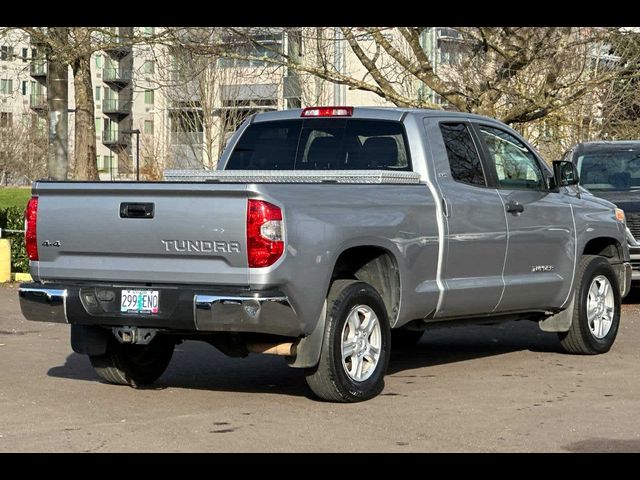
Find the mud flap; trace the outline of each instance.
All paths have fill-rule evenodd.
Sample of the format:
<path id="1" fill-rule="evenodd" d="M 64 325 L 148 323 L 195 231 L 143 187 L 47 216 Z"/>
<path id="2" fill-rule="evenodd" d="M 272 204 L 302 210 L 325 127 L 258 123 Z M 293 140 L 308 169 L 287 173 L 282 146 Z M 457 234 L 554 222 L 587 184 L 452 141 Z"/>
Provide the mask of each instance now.
<path id="1" fill-rule="evenodd" d="M 319 361 L 324 337 L 326 316 L 327 302 L 325 301 L 319 319 L 314 329 L 311 334 L 301 340 L 297 346 L 297 353 L 295 359 L 288 366 L 295 368 L 311 368 L 316 366 Z"/>
<path id="2" fill-rule="evenodd" d="M 87 355 L 102 355 L 106 352 L 109 336 L 112 335 L 110 330 L 95 326 L 77 325 L 71 325 L 71 345 L 74 352 Z"/>
<path id="3" fill-rule="evenodd" d="M 560 312 L 543 320 L 539 321 L 539 326 L 542 331 L 549 332 L 565 332 L 569 330 L 571 326 L 574 309 L 575 293 L 574 293 L 567 308 Z"/>

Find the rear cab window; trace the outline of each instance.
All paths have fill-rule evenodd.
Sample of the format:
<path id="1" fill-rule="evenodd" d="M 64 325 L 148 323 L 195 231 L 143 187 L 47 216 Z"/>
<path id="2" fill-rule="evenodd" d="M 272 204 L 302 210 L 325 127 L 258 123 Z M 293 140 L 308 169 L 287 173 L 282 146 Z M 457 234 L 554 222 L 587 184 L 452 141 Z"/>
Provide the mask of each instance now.
<path id="1" fill-rule="evenodd" d="M 411 171 L 411 165 L 405 129 L 402 123 L 397 121 L 344 118 L 306 119 L 284 120 L 253 123 L 246 128 L 232 152 L 225 170 L 384 170 Z"/>

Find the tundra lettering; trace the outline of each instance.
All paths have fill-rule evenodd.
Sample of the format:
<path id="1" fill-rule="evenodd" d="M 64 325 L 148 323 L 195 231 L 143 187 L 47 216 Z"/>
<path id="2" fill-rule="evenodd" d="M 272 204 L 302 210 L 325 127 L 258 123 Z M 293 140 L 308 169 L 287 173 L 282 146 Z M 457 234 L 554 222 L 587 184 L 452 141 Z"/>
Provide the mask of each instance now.
<path id="1" fill-rule="evenodd" d="M 198 240 L 161 240 L 166 252 L 190 252 L 213 253 L 240 253 L 240 243 L 236 241 L 220 241 Z"/>
<path id="2" fill-rule="evenodd" d="M 186 340 L 200 340 L 231 356 L 246 357 L 250 352 L 282 356 L 291 367 L 304 369 L 306 382 L 315 396 L 338 403 L 367 400 L 382 392 L 391 349 L 414 344 L 437 327 L 514 321 L 536 321 L 542 331 L 558 336 L 563 349 L 570 354 L 603 354 L 613 346 L 620 324 L 620 302 L 630 289 L 631 273 L 625 216 L 612 203 L 585 192 L 569 162 L 555 163 L 552 169 L 517 131 L 492 118 L 464 113 L 402 108 L 371 108 L 339 106 L 260 112 L 247 118 L 227 144 L 215 170 L 166 170 L 164 182 L 35 182 L 26 213 L 25 243 L 33 281 L 19 286 L 22 314 L 29 320 L 70 324 L 72 350 L 88 357 L 98 377 L 108 383 L 138 386 L 155 382 L 167 368 L 176 345 Z M 153 206 L 153 216 L 138 216 L 138 205 Z M 113 215 L 124 204 L 128 215 Z"/>

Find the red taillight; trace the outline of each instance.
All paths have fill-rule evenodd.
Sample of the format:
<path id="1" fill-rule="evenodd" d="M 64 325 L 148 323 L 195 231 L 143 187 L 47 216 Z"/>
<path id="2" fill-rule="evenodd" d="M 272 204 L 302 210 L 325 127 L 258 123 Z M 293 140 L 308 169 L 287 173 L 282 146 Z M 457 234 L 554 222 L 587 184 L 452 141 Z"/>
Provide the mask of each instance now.
<path id="1" fill-rule="evenodd" d="M 32 197 L 29 201 L 25 213 L 25 242 L 26 250 L 29 260 L 38 261 L 37 228 L 37 219 L 38 197 Z"/>
<path id="2" fill-rule="evenodd" d="M 282 227 L 282 212 L 280 208 L 266 201 L 249 199 L 247 209 L 247 251 L 249 267 L 256 268 L 269 266 L 276 262 L 282 255 L 284 250 L 284 245 Z"/>
<path id="3" fill-rule="evenodd" d="M 342 116 L 353 116 L 353 107 L 327 106 L 329 107 L 309 107 L 304 109 L 301 114 L 301 117 L 319 117 Z"/>

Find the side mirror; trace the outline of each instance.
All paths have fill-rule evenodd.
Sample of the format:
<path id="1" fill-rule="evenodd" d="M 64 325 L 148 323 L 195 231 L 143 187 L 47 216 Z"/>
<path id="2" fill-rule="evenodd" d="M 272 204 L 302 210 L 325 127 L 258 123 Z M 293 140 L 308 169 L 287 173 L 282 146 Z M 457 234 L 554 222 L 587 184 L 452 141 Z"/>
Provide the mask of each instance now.
<path id="1" fill-rule="evenodd" d="M 575 164 L 569 161 L 557 160 L 559 161 L 553 161 L 554 181 L 556 186 L 560 187 L 579 184 L 579 176 Z"/>

